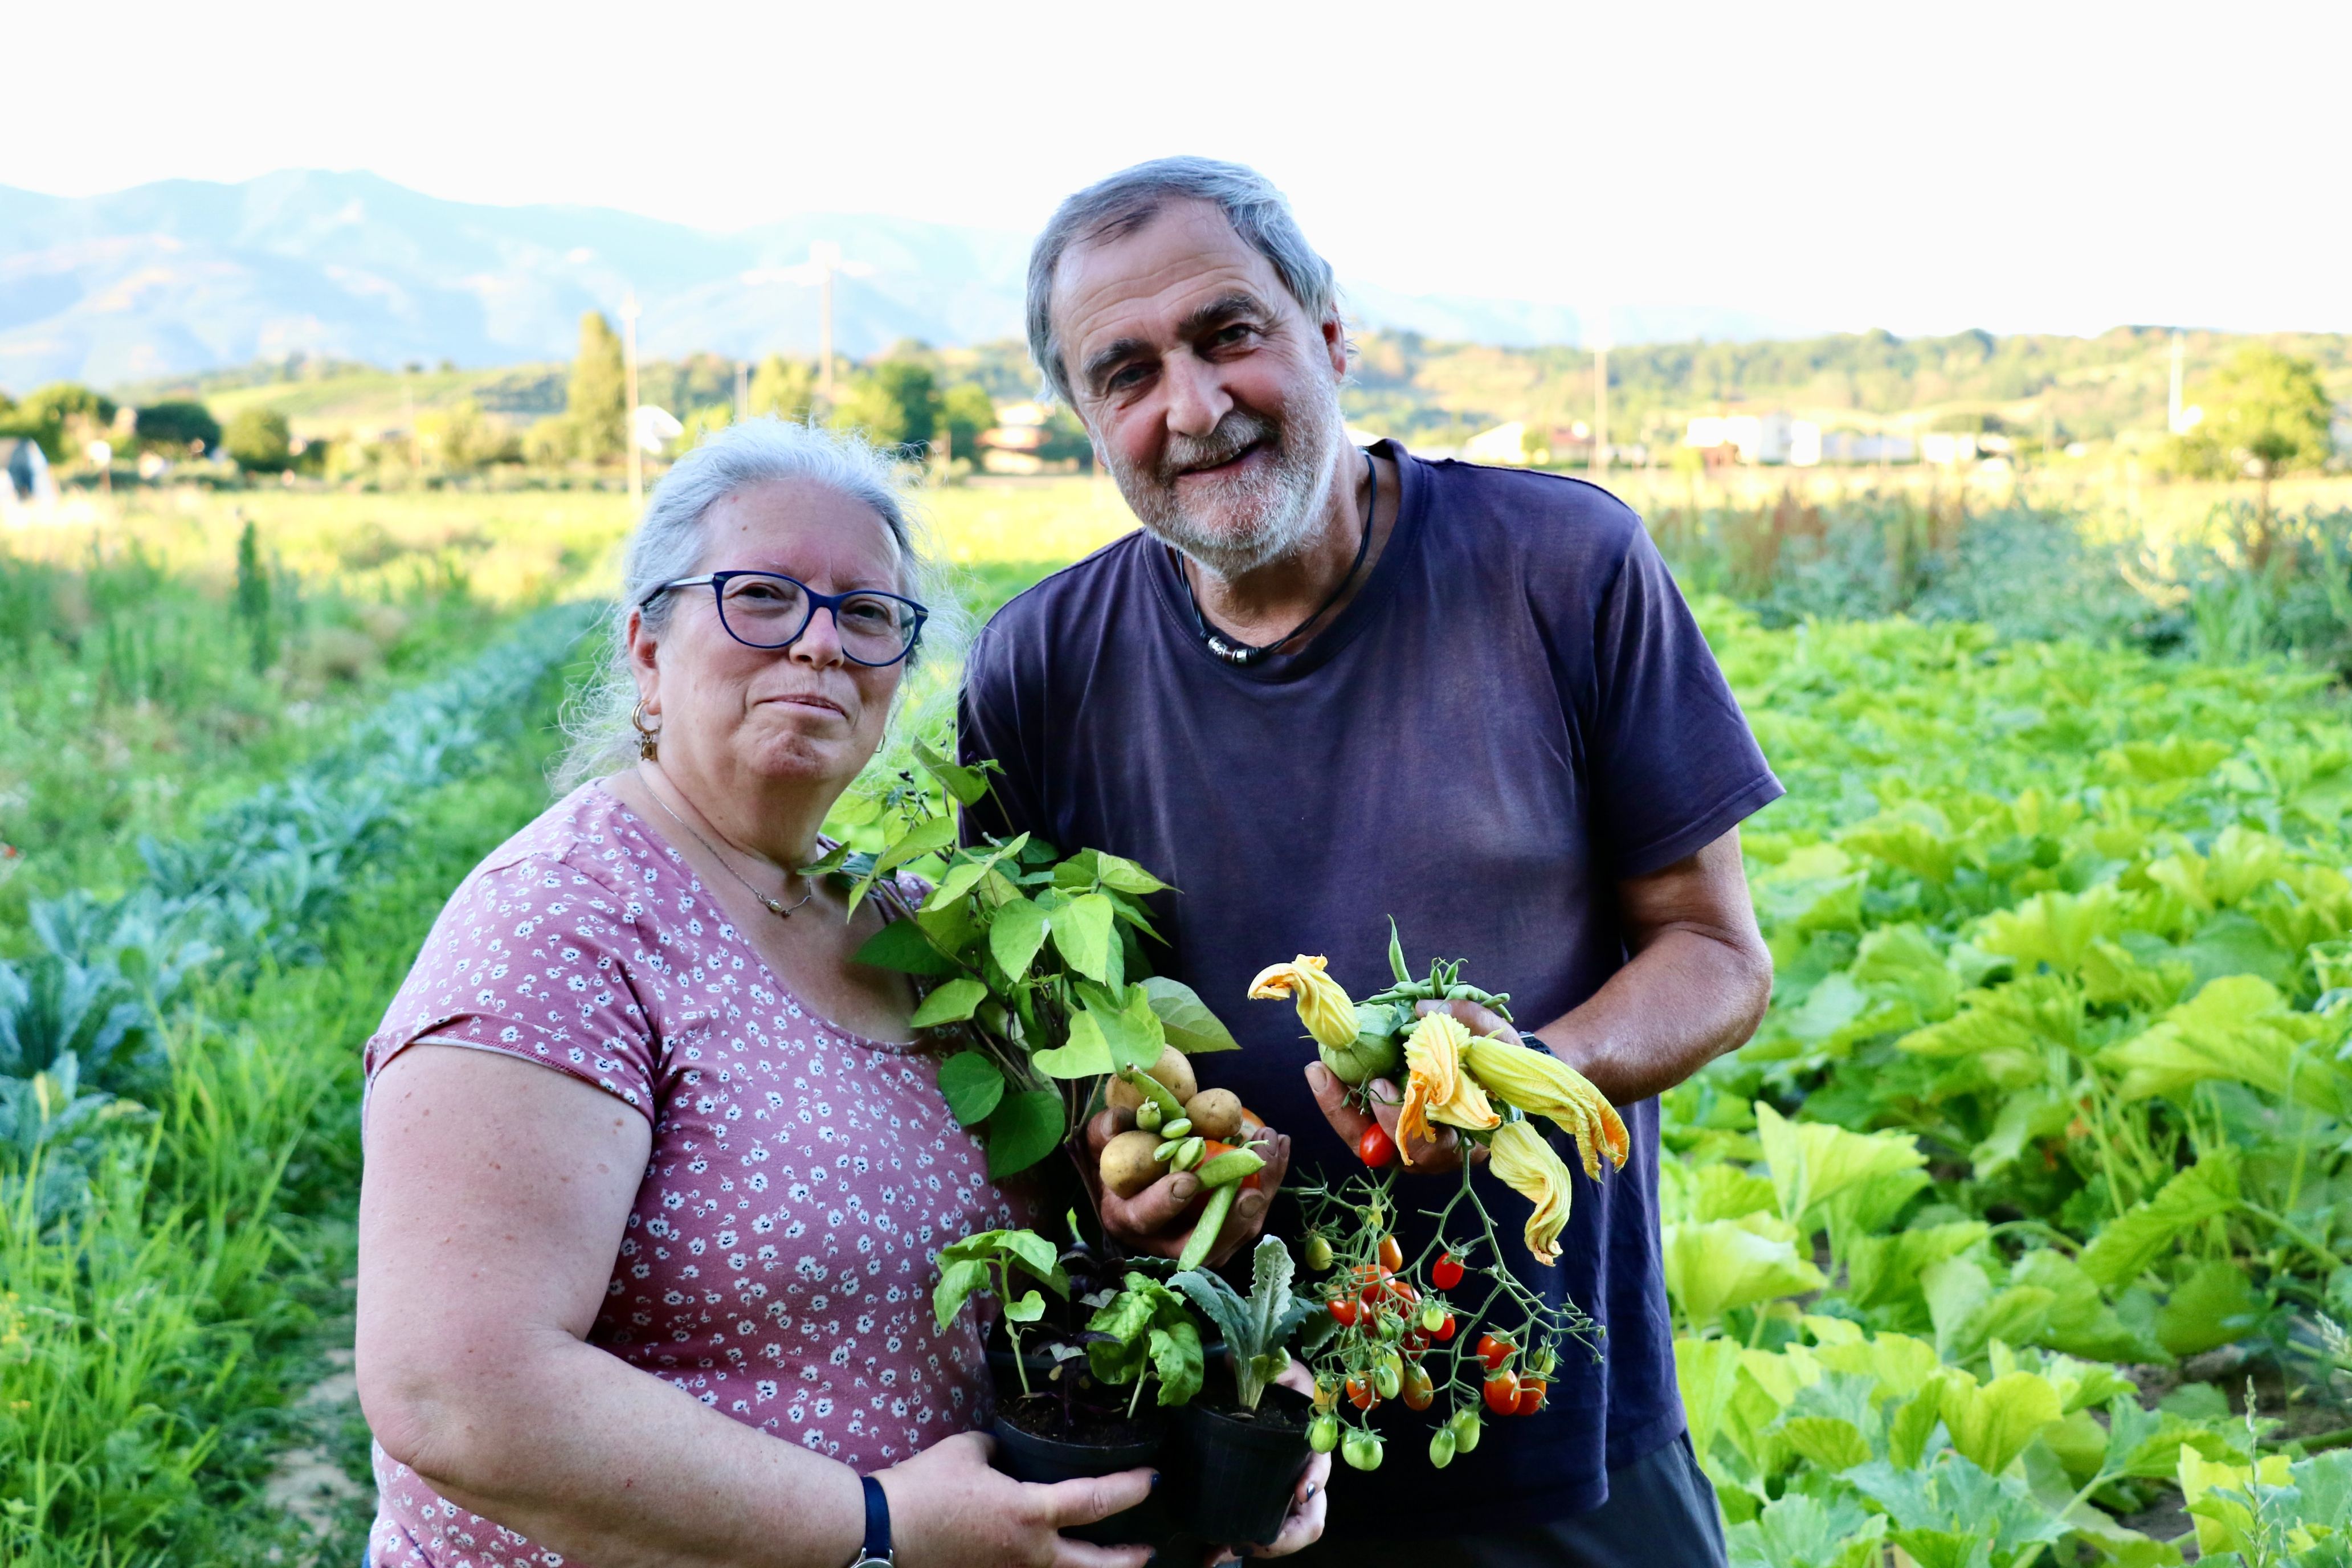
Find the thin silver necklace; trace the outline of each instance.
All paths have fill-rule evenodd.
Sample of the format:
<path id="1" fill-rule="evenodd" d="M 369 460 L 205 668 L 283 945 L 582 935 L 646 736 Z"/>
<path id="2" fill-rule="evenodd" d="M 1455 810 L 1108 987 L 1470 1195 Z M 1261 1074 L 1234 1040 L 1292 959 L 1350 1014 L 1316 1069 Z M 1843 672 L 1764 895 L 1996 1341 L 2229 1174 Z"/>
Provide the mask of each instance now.
<path id="1" fill-rule="evenodd" d="M 648 781 L 647 793 L 667 815 L 699 844 L 756 900 L 772 914 L 787 921 L 795 910 L 803 906 L 814 897 L 815 887 L 814 880 L 801 900 L 788 906 L 780 900 L 763 894 L 739 873 L 723 854 L 673 810 Z"/>

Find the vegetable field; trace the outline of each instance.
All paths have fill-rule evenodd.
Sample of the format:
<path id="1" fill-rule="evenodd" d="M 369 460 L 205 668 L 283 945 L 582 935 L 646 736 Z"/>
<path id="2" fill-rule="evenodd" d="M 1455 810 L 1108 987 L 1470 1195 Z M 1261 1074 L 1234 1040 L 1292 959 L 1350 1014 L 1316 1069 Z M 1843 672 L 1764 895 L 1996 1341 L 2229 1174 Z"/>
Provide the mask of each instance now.
<path id="1" fill-rule="evenodd" d="M 1789 795 L 1748 825 L 1749 869 L 1780 984 L 1758 1039 L 1668 1097 L 1664 1254 L 1692 1435 L 1731 1520 L 1734 1563 L 1774 1568 L 2005 1568 L 2083 1562 L 2352 1564 L 2352 724 L 2324 651 L 2341 642 L 2264 634 L 2266 608 L 2307 600 L 2252 589 L 2204 636 L 2199 610 L 2149 601 L 2083 618 L 2098 642 L 1945 573 L 1914 608 L 1960 619 L 1833 618 L 1820 597 L 1822 561 L 1707 555 L 1722 519 L 1660 529 Z M 289 492 L 98 517 L 78 532 L 0 539 L 0 1561 L 37 1564 L 354 1561 L 366 1516 L 364 1434 L 347 1393 L 352 1221 L 358 1179 L 358 1049 L 446 894 L 476 859 L 543 806 L 553 722 L 624 517 L 609 496 L 302 496 Z M 1115 501 L 1080 480 L 1031 490 L 942 491 L 933 510 L 977 612 L 1117 530 Z M 2179 637 L 2137 636 L 2142 610 L 2188 625 Z"/>

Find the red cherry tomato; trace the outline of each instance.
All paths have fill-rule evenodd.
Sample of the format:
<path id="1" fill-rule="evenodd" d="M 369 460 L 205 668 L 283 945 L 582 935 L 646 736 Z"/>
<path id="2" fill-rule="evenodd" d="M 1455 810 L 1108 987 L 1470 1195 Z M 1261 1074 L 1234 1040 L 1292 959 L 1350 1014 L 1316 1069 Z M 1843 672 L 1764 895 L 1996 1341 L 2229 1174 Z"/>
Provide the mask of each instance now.
<path id="1" fill-rule="evenodd" d="M 1360 1158 L 1368 1167 L 1378 1168 L 1388 1163 L 1395 1155 L 1395 1145 L 1388 1133 L 1376 1123 L 1366 1129 L 1360 1138 L 1357 1148 Z"/>
<path id="2" fill-rule="evenodd" d="M 1451 1290 L 1460 1284 L 1465 1273 L 1464 1263 L 1450 1251 L 1440 1257 L 1433 1265 L 1431 1270 L 1432 1282 L 1439 1290 Z"/>
<path id="3" fill-rule="evenodd" d="M 1490 1373 L 1498 1371 L 1515 1352 L 1516 1346 L 1509 1341 L 1489 1333 L 1482 1335 L 1476 1349 L 1477 1357 Z"/>
<path id="4" fill-rule="evenodd" d="M 1368 1375 L 1351 1375 L 1346 1381 L 1345 1389 L 1347 1396 L 1352 1405 L 1360 1411 L 1370 1411 L 1381 1402 Z"/>
<path id="5" fill-rule="evenodd" d="M 1405 1315 L 1412 1315 L 1420 1301 L 1419 1293 L 1408 1279 L 1399 1277 L 1391 1277 L 1384 1281 L 1388 1294 L 1402 1305 Z"/>
<path id="6" fill-rule="evenodd" d="M 1403 1268 L 1403 1257 L 1401 1245 L 1391 1234 L 1381 1237 L 1377 1249 L 1378 1259 L 1382 1268 L 1392 1273 Z"/>
<path id="7" fill-rule="evenodd" d="M 1434 1342 L 1443 1342 L 1450 1341 L 1456 1331 L 1456 1322 L 1454 1315 L 1449 1311 L 1444 1315 L 1443 1321 L 1431 1336 Z"/>
<path id="8" fill-rule="evenodd" d="M 1486 1379 L 1484 1384 L 1484 1400 L 1488 1408 L 1500 1416 L 1517 1414 L 1519 1396 L 1519 1385 L 1516 1374 L 1509 1372 L 1498 1372 Z"/>
<path id="9" fill-rule="evenodd" d="M 1356 1298 L 1349 1296 L 1332 1297 L 1327 1303 L 1327 1308 L 1332 1319 L 1343 1328 L 1353 1327 L 1358 1320 L 1360 1305 Z"/>
<path id="10" fill-rule="evenodd" d="M 1548 1387 L 1547 1380 L 1531 1377 L 1519 1384 L 1514 1412 L 1520 1415 L 1531 1415 L 1541 1409 L 1544 1404 Z"/>

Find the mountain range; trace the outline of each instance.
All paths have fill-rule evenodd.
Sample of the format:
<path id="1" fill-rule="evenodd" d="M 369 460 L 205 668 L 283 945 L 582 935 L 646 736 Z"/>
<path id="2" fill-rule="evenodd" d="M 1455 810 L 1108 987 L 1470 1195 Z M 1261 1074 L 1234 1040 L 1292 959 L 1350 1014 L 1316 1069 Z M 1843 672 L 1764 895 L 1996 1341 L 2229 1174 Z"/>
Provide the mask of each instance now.
<path id="1" fill-rule="evenodd" d="M 475 205 L 436 198 L 365 172 L 286 170 L 236 184 L 170 179 L 99 196 L 62 197 L 0 185 L 0 385 L 18 393 L 58 378 L 107 385 L 302 354 L 383 364 L 445 361 L 473 367 L 569 357 L 583 310 L 614 311 L 632 289 L 639 301 L 641 350 L 651 358 L 706 350 L 735 357 L 816 350 L 819 291 L 806 283 L 813 244 L 835 244 L 849 264 L 835 279 L 836 349 L 861 357 L 907 337 L 943 346 L 1018 337 L 1028 236 L 887 216 L 812 214 L 723 235 L 603 207 Z M 1406 294 L 1350 279 L 1345 288 L 1351 318 L 1365 326 L 1507 346 L 1580 343 L 1584 326 L 1575 310 L 1534 302 Z M 1612 315 L 1618 341 L 1754 340 L 1804 330 L 1748 312 L 1707 307 L 1626 308 Z"/>

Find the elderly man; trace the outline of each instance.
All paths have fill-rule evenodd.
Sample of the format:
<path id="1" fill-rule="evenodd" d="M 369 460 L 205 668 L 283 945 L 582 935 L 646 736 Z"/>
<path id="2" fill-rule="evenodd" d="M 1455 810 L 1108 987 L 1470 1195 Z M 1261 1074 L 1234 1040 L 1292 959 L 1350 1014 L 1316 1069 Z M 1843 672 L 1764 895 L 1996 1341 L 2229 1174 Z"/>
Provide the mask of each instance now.
<path id="1" fill-rule="evenodd" d="M 1339 411 L 1349 353 L 1329 268 L 1307 244 L 1280 193 L 1246 167 L 1181 157 L 1129 168 L 1068 199 L 1035 243 L 1027 288 L 1029 344 L 1050 387 L 1076 411 L 1143 529 L 1044 582 L 1002 610 L 971 650 L 962 716 L 964 753 L 999 759 L 1006 826 L 1134 857 L 1181 890 L 1160 900 L 1165 971 L 1191 984 L 1234 1025 L 1246 1049 L 1202 1066 L 1296 1141 L 1293 1158 L 1337 1180 L 1364 1124 L 1281 1009 L 1242 1001 L 1255 971 L 1298 952 L 1321 953 L 1356 995 L 1384 985 L 1391 915 L 1414 963 L 1454 956 L 1624 1110 L 1633 1151 L 1622 1172 L 1579 1185 L 1558 1267 L 1508 1260 L 1548 1300 L 1570 1299 L 1603 1326 L 1601 1357 L 1565 1356 L 1543 1413 L 1508 1424 L 1441 1473 L 1403 1447 L 1379 1478 L 1335 1475 L 1328 1526 L 1350 1563 L 1695 1565 L 1722 1561 L 1719 1519 L 1685 1436 L 1660 1264 L 1657 1095 L 1749 1036 L 1769 998 L 1770 963 L 1748 905 L 1736 825 L 1781 793 L 1674 583 L 1635 515 L 1602 489 L 1568 479 L 1415 459 L 1394 441 L 1354 448 Z M 1171 1176 L 1127 1204 L 1106 1198 L 1106 1221 L 1130 1239 L 1163 1250 L 1181 1238 L 1191 1177 Z M 1416 1173 L 1459 1160 L 1450 1142 L 1414 1149 Z M 1493 1203 L 1514 1233 L 1526 1209 L 1501 1191 Z"/>

